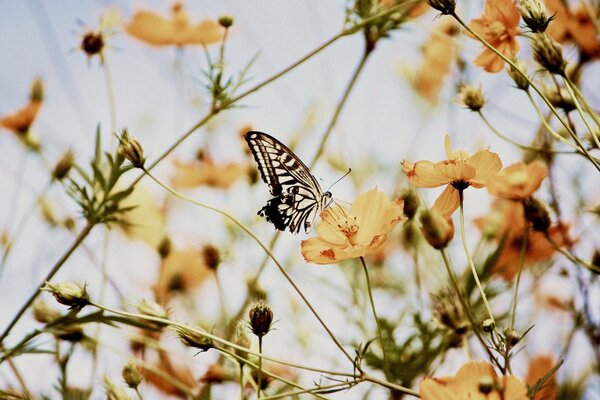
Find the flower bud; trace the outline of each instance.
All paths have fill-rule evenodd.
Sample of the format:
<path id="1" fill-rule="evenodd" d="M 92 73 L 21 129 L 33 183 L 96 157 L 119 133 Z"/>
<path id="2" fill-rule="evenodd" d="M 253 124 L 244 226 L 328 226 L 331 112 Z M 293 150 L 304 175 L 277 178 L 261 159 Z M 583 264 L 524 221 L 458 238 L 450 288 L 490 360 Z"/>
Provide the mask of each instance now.
<path id="1" fill-rule="evenodd" d="M 122 371 L 122 375 L 123 379 L 128 386 L 133 389 L 136 389 L 142 381 L 143 377 L 139 367 L 135 363 L 130 361 L 123 367 Z"/>
<path id="2" fill-rule="evenodd" d="M 221 26 L 225 28 L 228 28 L 232 26 L 234 21 L 233 17 L 229 15 L 225 15 L 227 16 L 223 16 L 219 17 L 218 21 Z"/>
<path id="3" fill-rule="evenodd" d="M 54 334 L 56 338 L 62 340 L 67 341 L 73 343 L 78 343 L 85 339 L 86 337 L 81 326 L 76 324 L 70 324 L 72 325 L 60 326 L 59 330 L 55 331 Z"/>
<path id="4" fill-rule="evenodd" d="M 74 161 L 74 157 L 72 152 L 73 151 L 69 150 L 64 153 L 56 164 L 53 170 L 52 175 L 53 179 L 58 180 L 62 180 L 69 172 L 73 165 Z"/>
<path id="5" fill-rule="evenodd" d="M 61 317 L 61 313 L 57 309 L 53 308 L 50 304 L 45 301 L 38 299 L 33 303 L 32 307 L 32 311 L 34 319 L 38 322 L 46 324 L 52 322 Z"/>
<path id="6" fill-rule="evenodd" d="M 71 308 L 82 308 L 89 303 L 89 296 L 85 288 L 75 283 L 71 282 L 53 283 L 47 281 L 42 289 L 51 293 L 59 303 L 69 306 Z"/>
<path id="7" fill-rule="evenodd" d="M 482 328 L 484 332 L 489 333 L 491 333 L 495 328 L 495 324 L 493 320 L 488 318 L 489 319 L 484 320 L 482 324 Z"/>
<path id="8" fill-rule="evenodd" d="M 214 347 L 211 339 L 195 331 L 188 328 L 177 326 L 173 326 L 173 329 L 180 339 L 183 344 L 189 347 L 197 348 L 202 352 L 208 351 L 210 349 Z"/>
<path id="9" fill-rule="evenodd" d="M 532 47 L 534 60 L 537 62 L 549 72 L 553 74 L 563 75 L 567 64 L 563 57 L 561 46 L 556 41 L 546 34 L 542 33 L 536 33 L 532 41 Z"/>
<path id="10" fill-rule="evenodd" d="M 432 296 L 432 306 L 433 316 L 445 327 L 457 335 L 462 336 L 467 332 L 468 322 L 461 303 L 455 291 L 448 291 L 448 293 L 441 296 Z"/>
<path id="11" fill-rule="evenodd" d="M 453 14 L 455 10 L 456 4 L 456 0 L 426 0 L 429 5 L 433 8 L 439 11 L 444 15 Z"/>
<path id="12" fill-rule="evenodd" d="M 505 332 L 505 337 L 506 343 L 512 347 L 519 343 L 521 339 L 520 334 L 519 336 L 515 329 L 507 329 Z"/>
<path id="13" fill-rule="evenodd" d="M 102 53 L 105 43 L 102 32 L 94 32 L 90 31 L 83 34 L 80 46 L 80 48 L 89 58 Z"/>
<path id="14" fill-rule="evenodd" d="M 544 204 L 531 196 L 523 201 L 525 218 L 531 223 L 534 230 L 541 232 L 547 232 L 550 226 L 551 222 L 548 210 Z"/>
<path id="15" fill-rule="evenodd" d="M 527 91 L 529 87 L 529 81 L 523 75 L 527 76 L 526 64 L 522 60 L 516 59 L 513 62 L 517 68 L 512 66 L 507 70 L 508 74 L 515 84 L 517 88 L 522 90 Z"/>
<path id="16" fill-rule="evenodd" d="M 460 89 L 458 95 L 459 102 L 471 110 L 476 112 L 481 110 L 485 103 L 485 99 L 481 88 L 482 87 L 468 84 L 463 84 Z"/>
<path id="17" fill-rule="evenodd" d="M 401 199 L 402 199 L 404 203 L 403 207 L 403 211 L 406 217 L 410 220 L 414 218 L 419 208 L 420 204 L 419 198 L 415 191 L 411 190 L 407 190 L 401 195 Z"/>
<path id="18" fill-rule="evenodd" d="M 106 393 L 106 400 L 130 400 L 130 398 L 123 387 L 118 386 L 113 383 L 108 376 L 104 376 L 104 385 Z"/>
<path id="19" fill-rule="evenodd" d="M 220 262 L 220 254 L 218 248 L 209 244 L 202 247 L 202 253 L 205 263 L 208 268 L 212 270 L 216 270 Z"/>
<path id="20" fill-rule="evenodd" d="M 492 392 L 494 388 L 494 384 L 493 379 L 489 376 L 485 376 L 481 377 L 478 383 L 478 388 L 479 392 L 487 396 L 488 395 Z"/>
<path id="21" fill-rule="evenodd" d="M 535 33 L 540 33 L 545 31 L 549 23 L 553 19 L 552 17 L 548 18 L 545 5 L 542 0 L 519 0 L 517 6 L 523 20 L 529 29 Z"/>
<path id="22" fill-rule="evenodd" d="M 225 379 L 225 372 L 222 365 L 218 364 L 212 364 L 208 366 L 208 367 L 204 375 L 200 379 L 201 382 L 206 383 L 222 383 Z"/>
<path id="23" fill-rule="evenodd" d="M 441 249 L 445 248 L 453 237 L 454 233 L 454 228 L 452 220 L 450 218 L 446 218 L 436 210 L 432 209 L 421 212 L 419 219 L 421 226 L 421 230 L 425 238 L 430 245 L 436 249 Z"/>
<path id="24" fill-rule="evenodd" d="M 264 300 L 261 300 L 256 303 L 250 308 L 249 315 L 250 325 L 253 332 L 257 337 L 261 337 L 267 334 L 270 330 L 273 318 L 273 313 L 271 309 L 268 305 Z"/>
<path id="25" fill-rule="evenodd" d="M 137 301 L 134 305 L 138 313 L 145 315 L 164 319 L 168 319 L 168 314 L 162 306 L 155 302 L 151 300 L 142 299 Z"/>
<path id="26" fill-rule="evenodd" d="M 567 91 L 563 89 L 558 90 L 555 86 L 550 87 L 545 87 L 544 94 L 552 105 L 563 110 L 567 113 L 574 110 L 576 107 L 573 99 Z"/>
<path id="27" fill-rule="evenodd" d="M 130 137 L 129 136 L 126 128 L 119 139 L 120 143 L 118 149 L 118 153 L 123 157 L 129 161 L 134 167 L 143 169 L 145 161 L 143 149 L 138 141 Z"/>
<path id="28" fill-rule="evenodd" d="M 159 254 L 162 259 L 166 258 L 168 256 L 172 249 L 172 243 L 171 239 L 167 236 L 165 236 L 158 245 L 157 250 Z"/>
<path id="29" fill-rule="evenodd" d="M 33 102 L 40 102 L 43 100 L 44 96 L 44 86 L 43 81 L 42 79 L 38 77 L 33 81 L 30 92 L 30 100 Z"/>

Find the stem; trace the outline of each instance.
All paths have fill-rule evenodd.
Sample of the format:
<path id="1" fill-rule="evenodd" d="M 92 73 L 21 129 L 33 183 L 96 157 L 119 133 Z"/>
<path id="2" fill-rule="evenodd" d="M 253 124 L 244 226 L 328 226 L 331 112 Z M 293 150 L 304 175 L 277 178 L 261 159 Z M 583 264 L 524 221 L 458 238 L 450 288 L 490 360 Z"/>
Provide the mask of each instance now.
<path id="1" fill-rule="evenodd" d="M 116 132 L 117 126 L 117 116 L 116 105 L 113 87 L 112 83 L 112 79 L 110 71 L 105 55 L 103 54 L 101 59 L 104 73 L 106 86 L 109 109 L 110 118 L 111 124 L 111 131 L 112 133 Z M 114 140 L 114 135 L 111 135 L 113 138 Z"/>
<path id="2" fill-rule="evenodd" d="M 525 256 L 527 251 L 529 231 L 530 227 L 528 222 L 525 223 L 523 241 L 520 251 L 518 263 L 518 268 L 517 277 L 513 285 L 513 289 L 511 305 L 510 320 L 510 329 L 513 330 L 515 326 L 516 310 L 517 302 L 518 298 L 517 294 L 521 276 L 525 261 Z"/>
<path id="3" fill-rule="evenodd" d="M 257 399 L 260 400 L 261 389 L 262 383 L 262 357 L 259 356 L 258 359 L 257 380 Z M 263 353 L 262 346 L 262 341 L 263 337 L 259 335 L 258 339 L 259 345 L 259 353 Z"/>
<path id="4" fill-rule="evenodd" d="M 567 250 L 563 249 L 548 233 L 545 233 L 545 237 L 554 249 L 562 254 L 570 260 L 573 264 L 585 267 L 592 272 L 596 274 L 600 274 L 600 267 L 589 263 L 581 259 Z"/>
<path id="5" fill-rule="evenodd" d="M 363 379 L 387 388 L 392 389 L 398 392 L 415 397 L 420 398 L 420 394 L 416 391 L 387 381 L 382 380 L 373 376 L 367 374 L 363 374 Z"/>
<path id="6" fill-rule="evenodd" d="M 246 365 L 242 362 L 239 363 L 240 370 L 239 374 L 240 374 L 239 382 L 240 388 L 240 400 L 245 400 L 244 389 L 244 365 Z"/>
<path id="7" fill-rule="evenodd" d="M 138 387 L 137 387 L 134 389 L 137 396 L 139 400 L 143 400 L 143 398 L 140 392 Z"/>
<path id="8" fill-rule="evenodd" d="M 585 118 L 585 113 L 571 85 L 573 83 L 563 74 L 563 79 L 566 88 L 570 95 L 581 118 L 593 139 L 594 143 L 599 150 L 600 148 L 600 142 L 598 138 L 596 133 L 589 124 L 586 117 Z M 591 111 L 589 114 L 595 121 L 598 125 L 598 121 L 593 117 L 593 111 L 589 110 Z"/>
<path id="9" fill-rule="evenodd" d="M 314 166 L 324 151 L 325 145 L 329 137 L 337 123 L 339 117 L 346 103 L 353 88 L 354 88 L 359 76 L 363 70 L 369 56 L 372 52 L 373 48 L 367 47 L 364 52 L 342 96 L 337 105 L 331 120 L 325 132 L 322 137 L 316 152 L 312 160 L 309 164 L 310 168 L 314 167 Z"/>
<path id="10" fill-rule="evenodd" d="M 537 105 L 530 92 L 526 90 L 526 93 L 538 116 L 541 122 L 544 127 L 555 139 L 572 147 L 579 153 L 581 154 L 581 150 L 577 146 L 570 142 L 558 133 L 550 126 L 545 117 Z"/>
<path id="11" fill-rule="evenodd" d="M 365 275 L 370 303 L 374 319 L 376 323 L 379 339 L 382 349 L 384 365 L 384 370 L 386 378 L 390 376 L 389 369 L 389 364 L 385 347 L 385 345 L 381 329 L 374 302 L 372 294 L 372 289 L 368 269 L 365 260 L 361 255 L 360 259 Z"/>
<path id="12" fill-rule="evenodd" d="M 484 303 L 490 318 L 495 325 L 495 321 L 489 305 L 487 299 L 487 297 L 482 287 L 475 267 L 468 248 L 466 238 L 464 219 L 464 194 L 463 190 L 459 190 L 460 206 L 460 219 L 461 237 L 465 254 L 467 258 L 471 271 L 481 295 L 482 299 Z"/>
<path id="13" fill-rule="evenodd" d="M 480 41 L 484 45 L 507 63 L 525 79 L 529 82 L 530 86 L 534 89 L 550 109 L 570 135 L 585 155 L 592 163 L 599 172 L 600 170 L 600 166 L 583 145 L 567 123 L 562 119 L 556 109 L 542 92 L 525 73 L 516 66 L 513 61 L 500 52 L 466 24 L 462 20 L 454 11 L 450 15 L 472 35 Z"/>
<path id="14" fill-rule="evenodd" d="M 148 170 L 144 170 L 146 174 L 160 186 L 175 196 L 181 199 L 201 207 L 218 213 L 230 220 L 239 227 L 253 239 L 273 261 L 289 283 L 300 296 L 305 303 L 322 326 L 327 332 L 336 345 L 354 365 L 354 360 L 343 347 L 332 332 L 325 323 L 297 285 L 294 282 L 290 276 L 269 249 L 254 235 L 250 229 L 230 214 L 217 208 L 201 203 L 183 195 L 165 184 L 152 175 Z"/>
<path id="15" fill-rule="evenodd" d="M 273 400 L 285 398 L 294 398 L 301 394 L 315 394 L 318 392 L 331 393 L 331 390 L 340 390 L 347 387 L 348 389 L 359 382 L 357 379 L 352 381 L 342 382 L 340 383 L 322 386 L 318 386 L 314 388 L 305 389 L 288 392 L 283 392 L 275 395 L 263 397 L 262 400 Z"/>
<path id="16" fill-rule="evenodd" d="M 73 243 L 63 255 L 55 264 L 50 271 L 38 286 L 35 291 L 20 309 L 0 336 L 0 345 L 1 345 L 12 329 L 25 312 L 41 292 L 41 289 L 46 282 L 51 280 L 70 256 L 84 240 L 96 224 L 89 222 L 78 235 Z"/>

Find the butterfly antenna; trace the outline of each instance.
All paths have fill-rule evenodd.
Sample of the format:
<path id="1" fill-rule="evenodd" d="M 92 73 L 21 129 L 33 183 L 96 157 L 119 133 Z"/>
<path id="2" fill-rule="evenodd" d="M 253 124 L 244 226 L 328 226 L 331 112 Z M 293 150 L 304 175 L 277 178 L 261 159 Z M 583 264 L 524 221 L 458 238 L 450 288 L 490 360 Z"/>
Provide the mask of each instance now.
<path id="1" fill-rule="evenodd" d="M 351 173 L 351 168 L 349 168 L 347 172 L 342 176 L 332 183 L 327 190 L 328 191 L 336 184 L 342 180 L 344 178 Z"/>

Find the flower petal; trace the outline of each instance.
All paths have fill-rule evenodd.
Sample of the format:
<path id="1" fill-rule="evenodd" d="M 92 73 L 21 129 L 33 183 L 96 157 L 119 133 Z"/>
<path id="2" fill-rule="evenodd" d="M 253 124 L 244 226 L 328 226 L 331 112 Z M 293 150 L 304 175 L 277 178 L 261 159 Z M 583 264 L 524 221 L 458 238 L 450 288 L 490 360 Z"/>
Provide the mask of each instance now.
<path id="1" fill-rule="evenodd" d="M 419 161 L 413 165 L 413 168 L 409 171 L 407 173 L 408 178 L 411 183 L 418 187 L 432 188 L 435 187 L 450 183 L 452 180 L 445 175 L 441 174 L 435 167 L 437 165 L 429 161 Z"/>
<path id="2" fill-rule="evenodd" d="M 448 185 L 440 195 L 435 202 L 432 208 L 437 211 L 445 217 L 449 218 L 453 213 L 460 205 L 459 191 L 452 186 L 453 185 Z"/>
<path id="3" fill-rule="evenodd" d="M 502 163 L 498 155 L 487 150 L 483 150 L 476 153 L 466 161 L 468 164 L 473 166 L 477 174 L 469 181 L 475 188 L 480 188 L 486 185 L 488 180 L 496 175 L 502 167 Z"/>

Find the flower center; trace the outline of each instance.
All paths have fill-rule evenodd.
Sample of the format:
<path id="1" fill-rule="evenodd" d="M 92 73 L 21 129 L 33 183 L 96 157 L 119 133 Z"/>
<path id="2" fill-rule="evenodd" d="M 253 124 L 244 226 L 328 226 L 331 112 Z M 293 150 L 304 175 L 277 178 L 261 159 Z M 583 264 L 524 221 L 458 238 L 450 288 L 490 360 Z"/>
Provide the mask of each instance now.
<path id="1" fill-rule="evenodd" d="M 353 245 L 355 244 L 355 238 L 359 228 L 355 217 L 348 217 L 341 221 L 338 225 L 339 230 L 346 236 L 349 242 Z"/>
<path id="2" fill-rule="evenodd" d="M 490 36 L 496 38 L 500 39 L 507 34 L 507 30 L 506 27 L 502 23 L 498 21 L 494 21 L 486 26 L 485 29 L 485 33 Z"/>
<path id="3" fill-rule="evenodd" d="M 469 158 L 469 153 L 464 150 L 458 150 L 453 152 L 450 159 L 452 160 L 464 162 Z"/>
<path id="4" fill-rule="evenodd" d="M 519 171 L 510 175 L 507 180 L 510 185 L 517 187 L 523 187 L 528 181 L 528 174 L 524 171 Z"/>

